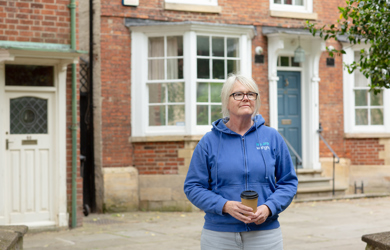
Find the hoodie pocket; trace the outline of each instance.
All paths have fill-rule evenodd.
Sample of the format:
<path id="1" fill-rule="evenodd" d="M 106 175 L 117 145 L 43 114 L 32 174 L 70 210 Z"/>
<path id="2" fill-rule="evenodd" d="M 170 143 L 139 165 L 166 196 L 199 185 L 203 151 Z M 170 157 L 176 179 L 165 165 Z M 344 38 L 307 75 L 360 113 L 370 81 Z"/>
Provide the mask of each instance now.
<path id="1" fill-rule="evenodd" d="M 258 193 L 259 197 L 258 198 L 258 206 L 263 205 L 265 202 L 273 193 L 270 188 L 269 183 L 249 183 L 248 187 L 250 188 L 248 189 L 254 190 Z"/>

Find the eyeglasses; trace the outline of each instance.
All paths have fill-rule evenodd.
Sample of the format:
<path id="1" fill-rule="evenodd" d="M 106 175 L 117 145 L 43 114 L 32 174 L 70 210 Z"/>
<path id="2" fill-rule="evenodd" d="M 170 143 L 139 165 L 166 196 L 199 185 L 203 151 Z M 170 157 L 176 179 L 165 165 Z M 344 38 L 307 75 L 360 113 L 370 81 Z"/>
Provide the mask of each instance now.
<path id="1" fill-rule="evenodd" d="M 243 100 L 245 95 L 246 95 L 249 100 L 256 100 L 258 95 L 258 93 L 253 92 L 249 92 L 245 94 L 245 93 L 240 92 L 237 92 L 233 93 L 229 96 L 233 96 L 234 100 L 242 101 Z"/>

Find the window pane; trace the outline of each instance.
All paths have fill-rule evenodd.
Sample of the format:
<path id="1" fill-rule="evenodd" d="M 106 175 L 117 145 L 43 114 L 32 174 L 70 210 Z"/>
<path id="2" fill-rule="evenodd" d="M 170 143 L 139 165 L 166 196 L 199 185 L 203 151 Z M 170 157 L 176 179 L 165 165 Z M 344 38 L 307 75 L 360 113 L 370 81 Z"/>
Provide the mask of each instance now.
<path id="1" fill-rule="evenodd" d="M 185 94 L 184 96 L 185 91 L 185 87 L 184 83 L 169 83 L 167 84 L 168 92 L 168 102 L 171 103 L 180 102 L 184 102 L 185 100 Z"/>
<path id="2" fill-rule="evenodd" d="M 213 79 L 225 79 L 224 66 L 224 60 L 213 60 Z"/>
<path id="3" fill-rule="evenodd" d="M 208 106 L 206 105 L 197 105 L 197 125 L 208 125 Z"/>
<path id="4" fill-rule="evenodd" d="M 54 66 L 47 66 L 25 65 L 5 65 L 5 84 L 8 86 L 54 86 Z"/>
<path id="5" fill-rule="evenodd" d="M 197 102 L 208 102 L 208 83 L 198 83 L 197 90 Z"/>
<path id="6" fill-rule="evenodd" d="M 277 4 L 281 4 L 282 3 L 281 0 L 274 0 L 274 3 Z"/>
<path id="7" fill-rule="evenodd" d="M 221 92 L 221 91 L 223 83 L 210 83 L 210 94 L 211 98 L 210 102 L 216 102 L 220 103 L 221 101 L 221 96 L 220 98 Z"/>
<path id="8" fill-rule="evenodd" d="M 212 105 L 211 108 L 211 122 L 215 121 L 221 118 L 222 118 L 222 116 L 221 105 Z"/>
<path id="9" fill-rule="evenodd" d="M 289 66 L 289 62 L 290 58 L 288 57 L 283 57 L 282 55 L 281 60 L 281 66 L 287 66 L 288 67 Z"/>
<path id="10" fill-rule="evenodd" d="M 368 125 L 368 110 L 366 109 L 356 109 L 355 112 L 356 125 Z"/>
<path id="11" fill-rule="evenodd" d="M 165 92 L 165 88 L 163 84 L 149 84 L 149 103 L 165 103 L 166 101 Z"/>
<path id="12" fill-rule="evenodd" d="M 210 55 L 209 46 L 209 37 L 201 36 L 197 36 L 197 55 L 204 56 L 208 56 Z"/>
<path id="13" fill-rule="evenodd" d="M 218 37 L 213 37 L 212 40 L 212 54 L 213 56 L 217 56 L 224 57 L 224 38 Z"/>
<path id="14" fill-rule="evenodd" d="M 367 94 L 368 90 L 355 90 L 355 106 L 366 106 L 368 105 L 367 98 L 368 95 Z"/>
<path id="15" fill-rule="evenodd" d="M 48 134 L 48 101 L 43 99 L 32 97 L 19 97 L 21 98 L 11 99 L 10 102 L 10 134 Z"/>
<path id="16" fill-rule="evenodd" d="M 169 105 L 168 108 L 168 125 L 182 126 L 185 125 L 184 105 Z"/>
<path id="17" fill-rule="evenodd" d="M 292 0 L 284 0 L 284 4 L 292 5 Z"/>
<path id="18" fill-rule="evenodd" d="M 384 124 L 383 119 L 383 109 L 371 109 L 371 125 L 382 125 Z"/>
<path id="19" fill-rule="evenodd" d="M 227 63 L 228 70 L 228 74 L 231 73 L 235 73 L 235 74 L 239 72 L 240 71 L 239 64 L 240 66 L 239 61 L 240 60 L 228 60 Z"/>
<path id="20" fill-rule="evenodd" d="M 149 106 L 149 126 L 162 126 L 166 125 L 165 116 L 165 110 L 166 106 L 164 105 L 162 106 Z"/>
<path id="21" fill-rule="evenodd" d="M 148 62 L 148 79 L 151 80 L 160 80 L 164 79 L 164 59 L 150 59 Z"/>
<path id="22" fill-rule="evenodd" d="M 207 59 L 197 59 L 197 78 L 204 79 L 209 79 L 210 77 L 209 60 Z"/>
<path id="23" fill-rule="evenodd" d="M 354 72 L 355 81 L 354 83 L 355 87 L 368 87 L 369 81 L 359 70 L 360 69 L 356 69 Z"/>
<path id="24" fill-rule="evenodd" d="M 239 57 L 239 39 L 237 38 L 227 38 L 227 56 L 230 57 Z"/>
<path id="25" fill-rule="evenodd" d="M 291 57 L 291 66 L 294 67 L 300 67 L 300 63 L 296 62 L 294 62 L 294 57 Z"/>
<path id="26" fill-rule="evenodd" d="M 183 79 L 183 59 L 167 59 L 167 79 Z"/>
<path id="27" fill-rule="evenodd" d="M 382 91 L 376 95 L 375 95 L 373 91 L 371 91 L 370 94 L 370 106 L 383 106 L 383 91 Z"/>
<path id="28" fill-rule="evenodd" d="M 303 6 L 303 0 L 295 0 L 294 5 Z"/>
<path id="29" fill-rule="evenodd" d="M 164 37 L 155 37 L 153 38 L 149 38 L 148 49 L 148 56 L 151 57 L 164 57 Z"/>
<path id="30" fill-rule="evenodd" d="M 167 37 L 167 56 L 183 56 L 183 38 L 180 36 L 177 36 L 173 37 Z"/>

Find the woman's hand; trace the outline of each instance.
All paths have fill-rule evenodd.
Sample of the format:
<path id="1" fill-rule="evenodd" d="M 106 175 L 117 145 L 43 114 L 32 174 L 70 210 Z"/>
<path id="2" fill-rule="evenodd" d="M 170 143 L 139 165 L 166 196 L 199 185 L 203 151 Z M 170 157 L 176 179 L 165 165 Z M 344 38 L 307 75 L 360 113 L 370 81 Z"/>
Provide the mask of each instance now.
<path id="1" fill-rule="evenodd" d="M 264 223 L 271 213 L 270 209 L 266 205 L 262 205 L 258 207 L 256 213 L 255 212 L 253 216 L 250 216 L 251 219 L 249 223 L 253 223 L 253 222 L 257 225 Z"/>
<path id="2" fill-rule="evenodd" d="M 253 222 L 251 218 L 254 218 L 255 216 L 254 212 L 253 214 L 253 209 L 249 207 L 244 205 L 240 202 L 234 201 L 227 201 L 224 206 L 222 210 L 224 213 L 228 213 L 229 214 L 233 217 L 245 223 L 249 223 Z M 243 215 L 245 214 L 249 216 L 247 216 Z"/>

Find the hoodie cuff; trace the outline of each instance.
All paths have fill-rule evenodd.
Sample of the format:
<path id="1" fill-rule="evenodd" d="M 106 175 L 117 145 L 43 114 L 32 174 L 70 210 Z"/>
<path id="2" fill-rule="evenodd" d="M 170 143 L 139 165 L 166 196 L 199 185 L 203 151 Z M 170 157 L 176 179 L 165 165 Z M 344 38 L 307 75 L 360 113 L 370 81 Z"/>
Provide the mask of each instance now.
<path id="1" fill-rule="evenodd" d="M 223 212 L 222 211 L 224 206 L 228 200 L 223 198 L 219 199 L 219 200 L 216 205 L 216 213 L 220 215 L 223 215 Z"/>
<path id="2" fill-rule="evenodd" d="M 277 213 L 276 208 L 272 202 L 268 201 L 264 203 L 269 208 L 272 214 L 268 217 L 271 217 L 275 215 L 277 215 Z"/>

